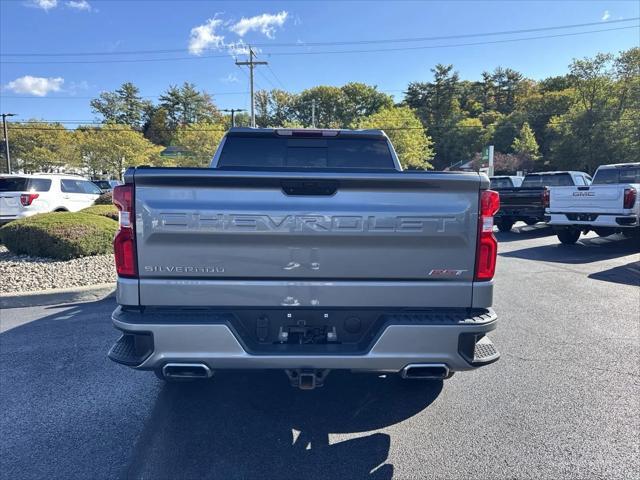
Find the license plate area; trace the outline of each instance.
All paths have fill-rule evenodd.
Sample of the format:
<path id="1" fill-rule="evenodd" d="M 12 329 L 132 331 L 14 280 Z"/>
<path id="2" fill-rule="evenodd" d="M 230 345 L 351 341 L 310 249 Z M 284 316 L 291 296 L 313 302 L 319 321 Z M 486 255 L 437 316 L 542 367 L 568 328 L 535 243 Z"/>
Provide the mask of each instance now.
<path id="1" fill-rule="evenodd" d="M 359 311 L 334 309 L 322 311 L 317 309 L 301 309 L 291 310 L 269 309 L 267 310 L 242 310 L 234 312 L 233 327 L 249 351 L 256 353 L 340 353 L 352 353 L 364 350 L 379 332 L 381 325 L 385 321 L 380 310 L 363 310 Z"/>

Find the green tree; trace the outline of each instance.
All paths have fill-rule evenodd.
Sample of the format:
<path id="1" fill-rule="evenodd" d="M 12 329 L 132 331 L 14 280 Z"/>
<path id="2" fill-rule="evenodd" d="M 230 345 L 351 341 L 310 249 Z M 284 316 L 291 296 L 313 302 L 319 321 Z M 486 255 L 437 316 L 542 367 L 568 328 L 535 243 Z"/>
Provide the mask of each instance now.
<path id="1" fill-rule="evenodd" d="M 636 161 L 640 152 L 640 119 L 638 110 L 640 91 L 640 49 L 636 47 L 620 54 L 616 57 L 610 54 L 599 54 L 592 58 L 578 59 L 571 62 L 569 75 L 575 95 L 573 105 L 566 114 L 552 117 L 547 129 L 550 140 L 550 163 L 556 167 L 567 168 L 583 168 L 592 173 L 599 165 L 608 163 Z"/>
<path id="2" fill-rule="evenodd" d="M 176 163 L 180 166 L 201 167 L 208 166 L 219 144 L 227 129 L 225 124 L 221 121 L 216 123 L 195 123 L 178 127 L 174 139 L 174 145 L 182 147 L 189 152 L 184 156 L 179 158 Z"/>
<path id="3" fill-rule="evenodd" d="M 430 161 L 433 157 L 432 141 L 425 131 L 418 117 L 411 108 L 404 106 L 385 108 L 372 115 L 361 119 L 354 126 L 363 129 L 372 128 L 384 130 L 390 139 L 401 163 L 403 168 L 424 170 L 433 168 Z"/>
<path id="4" fill-rule="evenodd" d="M 306 127 L 312 126 L 312 112 L 313 104 L 315 101 L 315 126 L 319 128 L 338 128 L 345 127 L 341 118 L 343 98 L 342 90 L 338 87 L 330 86 L 318 86 L 302 91 L 295 102 L 296 119 Z"/>
<path id="5" fill-rule="evenodd" d="M 348 126 L 362 118 L 373 114 L 383 109 L 392 107 L 394 103 L 392 97 L 382 92 L 378 91 L 376 86 L 372 86 L 362 83 L 356 82 L 352 82 L 340 87 L 342 97 L 340 114 L 342 126 Z"/>
<path id="6" fill-rule="evenodd" d="M 448 156 L 460 163 L 464 163 L 470 161 L 476 153 L 481 151 L 488 142 L 491 130 L 484 127 L 481 120 L 477 118 L 465 118 L 458 121 L 445 138 L 448 143 L 445 147 L 448 152 Z"/>
<path id="7" fill-rule="evenodd" d="M 137 86 L 130 82 L 125 82 L 119 88 L 112 92 L 102 92 L 98 98 L 91 100 L 90 105 L 93 112 L 102 116 L 104 122 L 122 124 L 127 125 L 133 128 L 141 128 L 146 119 L 146 114 L 152 102 L 143 99 Z"/>
<path id="8" fill-rule="evenodd" d="M 154 144 L 166 146 L 170 145 L 173 132 L 169 125 L 167 111 L 162 107 L 149 106 L 146 115 L 147 119 L 143 127 L 143 132 L 145 137 Z"/>
<path id="9" fill-rule="evenodd" d="M 287 122 L 295 118 L 295 113 L 296 95 L 290 93 L 283 90 L 275 89 L 269 91 L 263 90 L 257 91 L 255 97 L 256 101 L 256 124 L 262 127 L 281 127 Z"/>
<path id="10" fill-rule="evenodd" d="M 121 178 L 123 173 L 126 168 L 143 164 L 153 165 L 159 163 L 159 154 L 163 148 L 151 143 L 139 132 L 126 125 L 107 124 L 100 127 L 82 127 L 76 131 L 76 138 L 81 157 L 80 165 L 92 175 L 101 174 L 107 174 L 115 178 Z"/>
<path id="11" fill-rule="evenodd" d="M 533 132 L 531 128 L 527 122 L 524 122 L 520 130 L 518 135 L 513 141 L 512 148 L 515 153 L 535 161 L 540 160 L 540 154 L 538 145 Z"/>
<path id="12" fill-rule="evenodd" d="M 197 90 L 194 84 L 186 82 L 181 86 L 170 86 L 164 94 L 159 97 L 159 106 L 165 110 L 167 119 L 167 126 L 169 130 L 174 131 L 177 127 L 193 123 L 206 123 L 217 122 L 222 118 L 210 95 L 205 92 L 201 92 Z"/>
<path id="13" fill-rule="evenodd" d="M 8 123 L 8 127 L 10 142 L 10 153 L 12 161 L 12 168 L 30 173 L 37 172 L 54 172 L 78 166 L 79 162 L 79 154 L 73 133 L 58 123 L 51 123 L 31 121 L 22 123 Z"/>

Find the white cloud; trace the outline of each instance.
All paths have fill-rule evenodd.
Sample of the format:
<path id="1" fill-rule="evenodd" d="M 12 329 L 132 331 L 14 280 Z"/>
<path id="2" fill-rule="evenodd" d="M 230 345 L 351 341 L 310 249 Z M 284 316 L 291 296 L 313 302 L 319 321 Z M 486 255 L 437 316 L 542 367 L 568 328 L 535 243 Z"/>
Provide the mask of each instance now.
<path id="1" fill-rule="evenodd" d="M 221 78 L 220 81 L 224 83 L 235 83 L 239 82 L 239 81 L 238 77 L 234 74 L 233 73 L 229 73 L 226 77 Z"/>
<path id="2" fill-rule="evenodd" d="M 211 48 L 218 48 L 222 46 L 224 42 L 224 36 L 216 34 L 216 30 L 222 25 L 223 21 L 215 17 L 208 20 L 205 24 L 192 28 L 191 30 L 189 42 L 189 53 L 196 55 L 200 55 L 205 50 Z"/>
<path id="3" fill-rule="evenodd" d="M 36 7 L 44 10 L 47 11 L 50 9 L 57 7 L 57 0 L 32 0 L 27 4 L 30 6 Z"/>
<path id="4" fill-rule="evenodd" d="M 82 11 L 91 11 L 92 9 L 91 5 L 85 0 L 70 0 L 66 2 L 66 6 L 70 8 Z"/>
<path id="5" fill-rule="evenodd" d="M 25 75 L 10 82 L 4 87 L 8 90 L 21 94 L 27 94 L 42 97 L 46 96 L 48 93 L 60 91 L 65 79 L 58 77 L 51 77 L 47 78 L 41 77 L 34 77 L 29 75 Z"/>
<path id="6" fill-rule="evenodd" d="M 607 21 L 610 17 L 611 16 L 609 11 L 607 10 L 605 10 L 601 19 L 603 21 Z"/>
<path id="7" fill-rule="evenodd" d="M 282 27 L 288 16 L 288 12 L 284 11 L 275 14 L 269 14 L 265 13 L 260 15 L 248 18 L 244 17 L 239 21 L 228 28 L 241 37 L 250 31 L 259 31 L 269 38 L 273 38 L 277 27 Z"/>

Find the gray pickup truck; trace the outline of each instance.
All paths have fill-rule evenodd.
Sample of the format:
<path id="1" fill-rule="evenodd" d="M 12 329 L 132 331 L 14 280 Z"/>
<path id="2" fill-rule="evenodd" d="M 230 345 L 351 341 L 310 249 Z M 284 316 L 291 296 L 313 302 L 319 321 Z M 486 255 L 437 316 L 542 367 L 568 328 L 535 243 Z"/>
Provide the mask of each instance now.
<path id="1" fill-rule="evenodd" d="M 497 245 L 493 232 L 493 216 L 499 207 L 499 196 L 489 189 L 489 180 L 484 174 L 402 171 L 393 147 L 382 131 L 259 129 L 230 129 L 216 152 L 210 168 L 137 168 L 126 171 L 124 184 L 114 188 L 113 199 L 120 212 L 120 228 L 114 242 L 118 278 L 117 307 L 111 319 L 122 335 L 109 352 L 111 360 L 141 370 L 151 370 L 164 380 L 207 379 L 218 369 L 284 369 L 293 385 L 307 390 L 321 385 L 330 369 L 395 373 L 409 379 L 445 379 L 457 371 L 471 370 L 498 360 L 499 354 L 486 333 L 496 328 L 497 316 L 491 308 Z"/>

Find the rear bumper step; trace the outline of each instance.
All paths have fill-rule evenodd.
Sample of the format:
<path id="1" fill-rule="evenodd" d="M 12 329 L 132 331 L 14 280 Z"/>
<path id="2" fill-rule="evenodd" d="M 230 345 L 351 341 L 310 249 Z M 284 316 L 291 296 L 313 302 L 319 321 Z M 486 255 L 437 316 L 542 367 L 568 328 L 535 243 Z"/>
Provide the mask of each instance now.
<path id="1" fill-rule="evenodd" d="M 209 369 L 317 369 L 340 369 L 397 372 L 412 364 L 441 364 L 451 371 L 470 370 L 497 360 L 500 356 L 486 334 L 497 327 L 497 316 L 488 308 L 481 314 L 467 317 L 439 312 L 435 313 L 386 315 L 387 320 L 366 351 L 347 353 L 336 344 L 315 345 L 307 352 L 296 351 L 286 345 L 261 353 L 251 353 L 232 326 L 214 313 L 209 311 L 184 312 L 179 316 L 179 311 L 156 313 L 125 312 L 118 308 L 113 315 L 114 326 L 125 333 L 108 355 L 112 360 L 144 370 L 158 369 L 169 363 L 205 364 Z M 147 352 L 148 341 L 151 341 L 151 352 Z"/>

